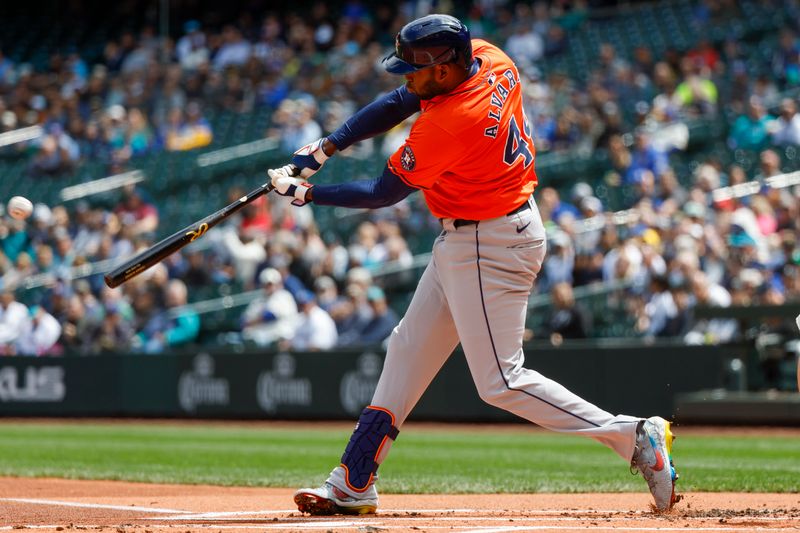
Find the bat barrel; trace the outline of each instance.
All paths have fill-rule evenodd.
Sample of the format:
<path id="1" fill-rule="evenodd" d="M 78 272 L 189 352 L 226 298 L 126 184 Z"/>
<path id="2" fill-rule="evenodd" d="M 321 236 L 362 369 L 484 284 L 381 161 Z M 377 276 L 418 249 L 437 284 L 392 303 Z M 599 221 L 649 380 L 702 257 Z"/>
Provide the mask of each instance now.
<path id="1" fill-rule="evenodd" d="M 144 271 L 185 246 L 201 237 L 211 228 L 263 194 L 270 192 L 273 188 L 270 183 L 266 183 L 231 204 L 182 230 L 171 235 L 104 275 L 104 282 L 111 288 L 115 288 Z"/>

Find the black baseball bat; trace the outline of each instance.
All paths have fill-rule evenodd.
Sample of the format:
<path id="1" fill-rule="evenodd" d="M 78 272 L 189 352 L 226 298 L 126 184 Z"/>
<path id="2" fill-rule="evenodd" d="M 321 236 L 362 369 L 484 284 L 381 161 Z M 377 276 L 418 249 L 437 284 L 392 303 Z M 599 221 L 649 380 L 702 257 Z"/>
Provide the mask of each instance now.
<path id="1" fill-rule="evenodd" d="M 107 286 L 114 288 L 134 277 L 190 243 L 203 236 L 208 230 L 256 199 L 274 189 L 272 182 L 267 182 L 229 205 L 212 214 L 173 234 L 135 256 L 103 276 Z"/>

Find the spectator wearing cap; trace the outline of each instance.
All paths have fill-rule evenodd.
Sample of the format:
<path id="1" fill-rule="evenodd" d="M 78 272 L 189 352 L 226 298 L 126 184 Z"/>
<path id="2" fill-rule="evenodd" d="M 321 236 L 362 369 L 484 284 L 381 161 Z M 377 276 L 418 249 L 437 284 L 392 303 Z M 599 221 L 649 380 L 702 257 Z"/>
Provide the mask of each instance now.
<path id="1" fill-rule="evenodd" d="M 29 308 L 30 320 L 29 327 L 21 334 L 16 343 L 16 353 L 22 355 L 32 355 L 37 356 L 58 354 L 56 344 L 61 335 L 62 327 L 58 320 L 41 306 L 36 305 Z"/>
<path id="2" fill-rule="evenodd" d="M 331 309 L 343 300 L 339 295 L 338 288 L 335 281 L 329 276 L 323 275 L 316 279 L 313 286 L 317 303 L 321 308 L 330 313 Z"/>
<path id="3" fill-rule="evenodd" d="M 779 146 L 796 146 L 800 145 L 800 113 L 797 112 L 797 106 L 795 102 L 792 98 L 785 98 L 781 101 L 779 117 L 771 123 L 769 128 L 772 143 Z"/>
<path id="4" fill-rule="evenodd" d="M 683 211 L 686 216 L 694 223 L 701 223 L 704 221 L 706 214 L 706 207 L 700 203 L 692 200 L 685 202 L 683 207 Z"/>
<path id="5" fill-rule="evenodd" d="M 124 302 L 111 301 L 104 304 L 105 313 L 101 322 L 92 326 L 88 332 L 88 346 L 84 348 L 88 353 L 95 354 L 118 352 L 123 352 L 130 349 L 135 334 L 130 322 L 125 316 Z"/>
<path id="6" fill-rule="evenodd" d="M 337 345 L 342 346 L 354 345 L 357 341 L 361 332 L 365 326 L 372 318 L 372 310 L 369 305 L 366 296 L 367 290 L 361 283 L 351 282 L 346 285 L 344 293 L 345 298 L 332 305 L 329 312 L 337 325 L 338 337 Z"/>
<path id="7" fill-rule="evenodd" d="M 376 345 L 380 344 L 388 337 L 399 322 L 398 316 L 389 306 L 383 290 L 376 286 L 370 286 L 366 292 L 366 299 L 372 311 L 372 316 L 360 329 L 357 336 L 352 342 L 345 344 L 340 343 L 340 346 L 361 346 Z"/>
<path id="8" fill-rule="evenodd" d="M 575 253 L 581 255 L 589 254 L 598 250 L 605 221 L 602 202 L 596 196 L 588 195 L 580 200 L 579 205 L 582 217 L 582 223 L 576 226 L 576 230 L 574 239 L 575 247 Z"/>
<path id="9" fill-rule="evenodd" d="M 0 293 L 0 355 L 14 355 L 16 342 L 20 339 L 23 334 L 30 329 L 31 320 L 27 306 L 22 303 L 17 301 L 13 290 L 7 286 Z"/>
<path id="10" fill-rule="evenodd" d="M 332 349 L 336 344 L 338 336 L 335 322 L 328 313 L 317 305 L 316 297 L 312 291 L 304 290 L 298 294 L 297 301 L 300 311 L 300 315 L 294 335 L 289 343 L 289 347 L 293 350 L 302 351 L 318 351 Z"/>
<path id="11" fill-rule="evenodd" d="M 282 278 L 279 271 L 271 267 L 263 270 L 259 276 L 259 281 L 262 287 L 262 295 L 248 304 L 242 316 L 242 338 L 247 341 L 263 347 L 272 346 L 281 341 L 289 340 L 294 336 L 298 315 L 297 305 L 294 298 L 283 286 Z"/>
<path id="12" fill-rule="evenodd" d="M 570 199 L 573 205 L 580 206 L 582 200 L 587 197 L 594 195 L 594 191 L 591 185 L 585 182 L 578 182 L 572 187 L 570 195 Z"/>
<path id="13" fill-rule="evenodd" d="M 41 243 L 50 241 L 51 231 L 55 222 L 55 218 L 50 207 L 43 203 L 36 203 L 28 225 L 26 231 L 32 244 L 35 246 Z"/>
<path id="14" fill-rule="evenodd" d="M 207 41 L 205 33 L 201 29 L 200 21 L 194 20 L 185 21 L 183 28 L 185 33 L 178 41 L 176 45 L 176 54 L 181 66 L 184 70 L 191 71 L 196 70 L 209 61 L 209 52 L 206 41 Z"/>
<path id="15" fill-rule="evenodd" d="M 549 249 L 544 262 L 538 283 L 540 291 L 548 291 L 553 286 L 561 282 L 573 283 L 573 271 L 575 264 L 575 252 L 572 241 L 567 233 L 559 229 L 552 234 L 548 240 Z"/>
<path id="16" fill-rule="evenodd" d="M 284 288 L 296 299 L 301 292 L 308 290 L 300 278 L 292 273 L 291 269 L 292 263 L 292 259 L 288 252 L 284 251 L 277 251 L 273 250 L 271 257 L 266 262 L 259 265 L 259 276 L 264 267 L 276 269 L 280 274 Z"/>

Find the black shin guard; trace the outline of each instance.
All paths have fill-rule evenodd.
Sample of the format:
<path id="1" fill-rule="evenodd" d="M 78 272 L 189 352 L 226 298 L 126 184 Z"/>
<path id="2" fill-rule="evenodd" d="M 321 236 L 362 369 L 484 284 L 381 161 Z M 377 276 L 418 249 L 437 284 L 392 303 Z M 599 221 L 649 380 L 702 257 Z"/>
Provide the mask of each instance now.
<path id="1" fill-rule="evenodd" d="M 373 480 L 379 466 L 377 460 L 383 447 L 388 439 L 395 440 L 400 431 L 394 425 L 394 415 L 389 411 L 380 407 L 368 406 L 362 412 L 341 460 L 341 466 L 345 469 L 348 488 L 357 492 L 363 492 L 369 487 Z"/>

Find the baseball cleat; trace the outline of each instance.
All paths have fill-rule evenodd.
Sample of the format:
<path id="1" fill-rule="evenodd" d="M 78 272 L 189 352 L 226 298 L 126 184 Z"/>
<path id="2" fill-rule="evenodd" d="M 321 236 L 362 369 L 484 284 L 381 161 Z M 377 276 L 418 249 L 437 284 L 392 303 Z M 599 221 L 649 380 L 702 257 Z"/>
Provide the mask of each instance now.
<path id="1" fill-rule="evenodd" d="M 643 421 L 637 430 L 636 448 L 631 463 L 631 469 L 634 474 L 636 469 L 642 473 L 654 498 L 656 509 L 660 512 L 669 511 L 678 499 L 675 493 L 675 483 L 678 477 L 674 467 L 671 455 L 673 436 L 670 429 L 670 423 L 660 417 L 652 417 Z"/>
<path id="2" fill-rule="evenodd" d="M 353 497 L 327 482 L 323 486 L 315 489 L 306 488 L 295 491 L 294 500 L 300 512 L 318 516 L 323 516 L 341 514 L 358 515 L 375 513 L 377 509 L 378 499 L 377 491 L 372 484 L 362 497 Z"/>

